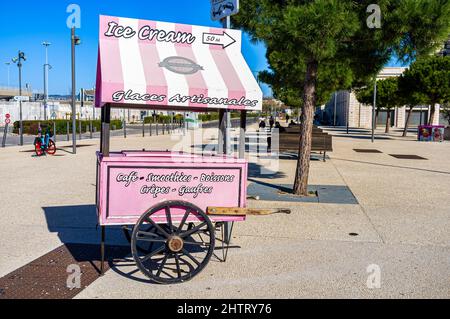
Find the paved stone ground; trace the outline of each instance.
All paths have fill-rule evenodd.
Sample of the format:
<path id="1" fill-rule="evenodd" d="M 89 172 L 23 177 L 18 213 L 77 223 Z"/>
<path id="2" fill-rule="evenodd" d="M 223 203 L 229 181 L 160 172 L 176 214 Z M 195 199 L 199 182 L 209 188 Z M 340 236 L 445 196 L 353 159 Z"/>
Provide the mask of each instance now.
<path id="1" fill-rule="evenodd" d="M 138 273 L 131 259 L 118 261 L 112 269 L 79 294 L 78 298 L 279 298 L 325 297 L 366 298 L 450 298 L 450 143 L 418 143 L 411 137 L 402 140 L 395 131 L 390 138 L 379 132 L 377 142 L 373 145 L 366 131 L 353 131 L 348 135 L 341 129 L 329 129 L 335 135 L 334 150 L 327 162 L 311 161 L 310 184 L 320 186 L 340 186 L 349 188 L 358 203 L 346 204 L 307 202 L 291 202 L 249 201 L 249 207 L 280 207 L 292 209 L 292 214 L 249 218 L 247 222 L 236 225 L 232 244 L 241 247 L 231 249 L 226 264 L 212 261 L 200 275 L 190 282 L 174 286 L 151 285 Z M 95 215 L 95 152 L 98 147 L 98 140 L 85 140 L 76 157 L 65 151 L 59 151 L 57 157 L 35 158 L 29 146 L 0 149 L 1 202 L 0 215 L 1 244 L 0 249 L 0 277 L 41 256 L 64 243 L 97 243 L 99 239 Z M 277 164 L 252 157 L 251 180 L 278 185 L 293 184 L 295 160 L 283 159 Z M 117 138 L 112 139 L 112 149 L 165 149 L 181 141 L 167 137 L 133 137 L 127 139 Z M 381 270 L 381 289 L 371 289 L 367 287 L 369 265 L 378 265 Z M 109 244 L 126 244 L 118 229 L 109 229 L 107 238 Z M 396 159 L 387 154 L 409 154 L 425 157 L 425 161 Z M 375 148 L 383 152 L 378 154 L 356 153 L 353 148 Z M 214 142 L 214 136 L 207 136 L 203 141 Z M 261 166 L 265 175 L 259 176 Z"/>

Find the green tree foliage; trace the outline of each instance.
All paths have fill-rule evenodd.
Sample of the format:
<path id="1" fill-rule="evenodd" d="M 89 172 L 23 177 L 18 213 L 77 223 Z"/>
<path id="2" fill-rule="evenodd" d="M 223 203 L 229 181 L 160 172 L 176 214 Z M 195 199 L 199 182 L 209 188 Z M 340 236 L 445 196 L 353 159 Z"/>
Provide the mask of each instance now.
<path id="1" fill-rule="evenodd" d="M 415 106 L 425 104 L 426 98 L 419 92 L 414 91 L 414 87 L 411 86 L 410 79 L 403 74 L 398 78 L 398 91 L 399 97 L 402 101 L 401 104 L 409 107 L 406 120 L 405 125 L 403 132 L 403 137 L 406 137 L 412 113 Z"/>
<path id="2" fill-rule="evenodd" d="M 234 25 L 245 29 L 255 41 L 264 41 L 267 47 L 267 56 L 271 70 L 264 76 L 279 98 L 301 99 L 302 117 L 300 132 L 299 158 L 293 192 L 300 195 L 307 195 L 312 128 L 314 108 L 329 97 L 332 92 L 338 89 L 346 89 L 366 85 L 391 57 L 395 54 L 405 60 L 413 60 L 416 56 L 430 52 L 449 32 L 449 24 L 450 4 L 448 0 L 405 0 L 401 1 L 383 0 L 376 1 L 382 12 L 382 24 L 380 29 L 372 29 L 368 27 L 367 20 L 368 16 L 367 9 L 373 0 L 317 0 L 313 1 L 301 0 L 247 0 L 241 2 L 241 12 L 232 18 Z"/>
<path id="3" fill-rule="evenodd" d="M 430 105 L 431 107 L 429 124 L 431 124 L 435 114 L 436 104 L 442 104 L 450 102 L 450 57 L 445 57 L 429 56 L 427 57 L 421 58 L 412 64 L 402 77 L 401 86 L 404 90 L 408 90 L 410 93 L 410 98 L 417 100 L 418 99 L 425 104 Z"/>
<path id="4" fill-rule="evenodd" d="M 398 78 L 392 77 L 393 78 L 388 78 L 377 82 L 377 103 L 379 107 L 387 111 L 386 122 L 386 127 L 385 132 L 389 133 L 390 128 L 391 114 L 391 110 L 396 107 L 402 107 L 403 100 L 400 95 L 398 88 Z"/>
<path id="5" fill-rule="evenodd" d="M 366 86 L 355 89 L 355 94 L 358 101 L 363 104 L 372 106 L 373 108 L 374 96 L 374 85 L 375 84 L 371 83 L 367 86 Z M 378 116 L 381 108 L 379 103 L 376 103 L 375 122 L 375 127 L 378 122 Z"/>
<path id="6" fill-rule="evenodd" d="M 377 92 L 376 101 L 377 113 L 381 110 L 387 110 L 386 124 L 386 128 L 385 132 L 388 133 L 390 126 L 390 110 L 396 107 L 403 106 L 404 101 L 399 90 L 398 85 L 398 77 L 393 77 L 382 80 L 377 81 Z M 364 104 L 373 106 L 374 90 L 374 86 L 370 84 L 370 86 L 357 90 L 356 96 L 359 102 Z"/>

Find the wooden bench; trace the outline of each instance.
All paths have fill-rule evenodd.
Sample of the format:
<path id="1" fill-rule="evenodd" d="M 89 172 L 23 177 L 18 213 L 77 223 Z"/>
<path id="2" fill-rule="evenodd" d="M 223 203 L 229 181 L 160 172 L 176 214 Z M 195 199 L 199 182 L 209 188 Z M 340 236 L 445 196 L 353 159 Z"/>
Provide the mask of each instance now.
<path id="1" fill-rule="evenodd" d="M 326 161 L 326 152 L 333 152 L 332 143 L 332 135 L 325 133 L 313 133 L 312 138 L 312 145 L 311 150 L 315 152 L 323 152 L 323 161 Z M 299 148 L 300 137 L 299 133 L 295 134 L 289 132 L 279 133 L 279 152 L 298 152 Z"/>
<path id="2" fill-rule="evenodd" d="M 285 132 L 287 133 L 296 134 L 300 134 L 300 126 L 296 125 L 294 126 L 293 126 L 285 128 Z M 324 133 L 324 131 L 318 127 L 314 126 L 313 129 L 313 134 L 320 133 Z"/>

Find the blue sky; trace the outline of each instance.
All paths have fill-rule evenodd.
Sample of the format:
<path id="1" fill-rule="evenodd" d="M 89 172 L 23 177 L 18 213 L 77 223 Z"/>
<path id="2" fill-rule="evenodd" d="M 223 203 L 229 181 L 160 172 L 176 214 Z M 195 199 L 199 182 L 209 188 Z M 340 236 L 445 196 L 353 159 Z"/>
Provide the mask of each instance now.
<path id="1" fill-rule="evenodd" d="M 76 3 L 81 7 L 81 15 L 82 27 L 76 31 L 82 40 L 82 45 L 77 47 L 77 88 L 92 88 L 95 82 L 95 78 L 98 41 L 98 16 L 102 14 L 116 16 L 211 26 L 220 26 L 219 22 L 213 22 L 210 18 L 210 0 L 183 1 L 179 0 L 129 0 L 125 1 L 111 0 L 51 0 L 21 0 L 20 4 L 14 1 L 2 1 L 0 15 L 0 85 L 7 85 L 7 67 L 4 63 L 10 61 L 12 57 L 16 55 L 19 49 L 25 52 L 27 57 L 23 70 L 24 83 L 30 83 L 34 91 L 43 92 L 43 66 L 45 58 L 45 51 L 41 43 L 46 40 L 52 43 L 49 49 L 49 61 L 53 68 L 50 72 L 49 87 L 49 94 L 69 94 L 71 85 L 70 74 L 70 31 L 66 25 L 67 14 L 66 9 L 69 4 Z M 242 50 L 244 56 L 252 71 L 260 71 L 267 68 L 264 44 L 251 44 L 249 38 L 245 33 Z M 16 65 L 10 65 L 10 80 L 11 86 L 18 86 L 18 73 Z M 263 90 L 266 95 L 270 94 L 270 90 L 263 84 Z M 389 65 L 397 65 L 394 60 Z"/>
<path id="2" fill-rule="evenodd" d="M 70 30 L 66 25 L 67 14 L 66 9 L 69 4 L 75 3 L 81 7 L 81 28 L 76 31 L 81 38 L 83 44 L 77 47 L 77 88 L 92 88 L 95 83 L 98 41 L 98 18 L 100 14 L 125 17 L 219 27 L 221 23 L 210 20 L 210 0 L 183 1 L 177 0 L 129 0 L 125 1 L 109 0 L 79 0 L 75 1 L 55 0 L 43 0 L 39 1 L 21 0 L 20 7 L 16 1 L 2 1 L 0 15 L 0 86 L 6 86 L 8 81 L 6 63 L 21 49 L 28 56 L 23 68 L 23 83 L 30 83 L 34 91 L 43 91 L 43 66 L 45 59 L 45 50 L 41 43 L 47 41 L 53 43 L 49 48 L 49 61 L 53 68 L 49 75 L 49 94 L 66 94 L 70 93 L 71 81 Z M 252 45 L 248 36 L 244 35 L 242 51 L 244 56 L 252 71 L 261 71 L 267 67 L 264 44 Z M 18 71 L 16 65 L 10 65 L 10 80 L 11 86 L 18 86 Z M 267 87 L 262 89 L 268 94 Z"/>

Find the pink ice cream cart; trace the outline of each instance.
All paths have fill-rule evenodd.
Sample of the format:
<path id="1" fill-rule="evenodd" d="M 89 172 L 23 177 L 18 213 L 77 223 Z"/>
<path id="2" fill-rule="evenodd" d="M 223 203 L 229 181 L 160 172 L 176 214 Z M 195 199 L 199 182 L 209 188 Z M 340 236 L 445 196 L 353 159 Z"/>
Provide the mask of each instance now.
<path id="1" fill-rule="evenodd" d="M 122 225 L 130 242 L 132 254 L 138 268 L 154 282 L 166 284 L 183 282 L 196 276 L 207 264 L 214 253 L 217 239 L 223 249 L 231 236 L 231 223 L 245 221 L 247 185 L 247 162 L 244 158 L 246 112 L 262 110 L 262 93 L 241 53 L 241 32 L 237 30 L 223 29 L 105 16 L 101 15 L 96 94 L 96 107 L 101 108 L 101 145 L 97 157 L 97 171 L 96 204 L 102 232 L 101 246 L 103 272 L 105 232 L 107 226 Z M 110 151 L 110 120 L 112 108 L 127 108 L 198 112 L 218 110 L 222 124 L 226 110 L 241 111 L 240 158 L 223 155 L 207 156 L 167 151 Z M 221 241 L 216 238 L 216 231 L 222 235 Z"/>

